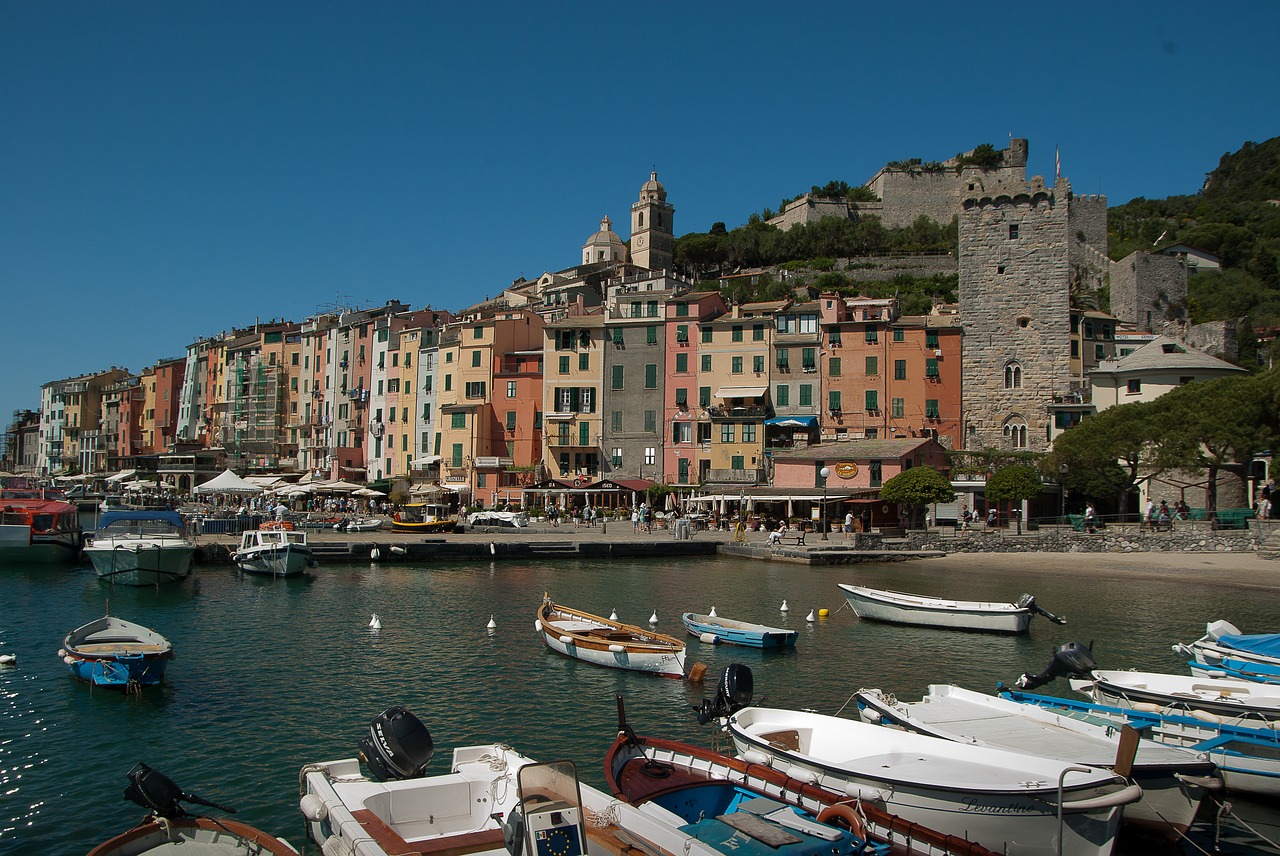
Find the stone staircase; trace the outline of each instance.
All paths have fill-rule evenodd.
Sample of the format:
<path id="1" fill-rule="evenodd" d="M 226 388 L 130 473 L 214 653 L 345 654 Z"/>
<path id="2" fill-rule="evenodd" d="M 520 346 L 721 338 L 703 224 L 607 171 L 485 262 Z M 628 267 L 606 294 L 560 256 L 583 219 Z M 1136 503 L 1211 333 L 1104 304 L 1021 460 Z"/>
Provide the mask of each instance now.
<path id="1" fill-rule="evenodd" d="M 1264 521 L 1254 521 L 1254 525 L 1259 527 L 1259 533 L 1257 555 L 1261 558 L 1280 561 L 1280 525 L 1280 521 L 1268 520 Z"/>

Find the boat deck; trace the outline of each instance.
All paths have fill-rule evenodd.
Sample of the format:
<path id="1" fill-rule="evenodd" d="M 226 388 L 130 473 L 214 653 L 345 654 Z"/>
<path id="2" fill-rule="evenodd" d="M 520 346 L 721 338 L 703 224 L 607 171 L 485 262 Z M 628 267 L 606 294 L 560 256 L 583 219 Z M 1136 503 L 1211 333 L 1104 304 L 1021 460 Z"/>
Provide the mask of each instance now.
<path id="1" fill-rule="evenodd" d="M 147 654 L 152 653 L 161 653 L 166 650 L 165 646 L 158 643 L 128 642 L 109 642 L 82 644 L 75 646 L 73 653 L 92 655 L 127 653 Z"/>

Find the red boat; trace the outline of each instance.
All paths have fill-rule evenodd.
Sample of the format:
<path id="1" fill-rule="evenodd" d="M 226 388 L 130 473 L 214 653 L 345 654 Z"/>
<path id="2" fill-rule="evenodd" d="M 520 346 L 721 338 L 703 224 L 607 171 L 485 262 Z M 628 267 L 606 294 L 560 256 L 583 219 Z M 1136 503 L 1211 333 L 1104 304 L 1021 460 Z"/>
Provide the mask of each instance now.
<path id="1" fill-rule="evenodd" d="M 0 491 L 0 564 L 72 562 L 79 558 L 83 538 L 77 507 L 65 501 L 60 491 L 22 488 L 6 488 Z"/>

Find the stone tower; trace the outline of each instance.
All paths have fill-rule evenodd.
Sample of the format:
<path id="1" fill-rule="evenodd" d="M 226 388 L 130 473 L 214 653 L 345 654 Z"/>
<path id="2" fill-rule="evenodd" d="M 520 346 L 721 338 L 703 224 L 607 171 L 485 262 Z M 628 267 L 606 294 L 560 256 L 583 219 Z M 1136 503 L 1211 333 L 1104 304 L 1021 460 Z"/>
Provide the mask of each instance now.
<path id="1" fill-rule="evenodd" d="M 640 190 L 638 201 L 631 206 L 631 259 L 634 264 L 650 270 L 671 270 L 674 266 L 673 206 L 666 202 L 666 192 L 654 170 Z"/>
<path id="2" fill-rule="evenodd" d="M 1055 397 L 1070 391 L 1070 288 L 1073 276 L 1079 276 L 1079 261 L 1073 266 L 1077 230 L 1071 220 L 1072 196 L 1069 181 L 1061 178 L 1050 188 L 1037 176 L 1020 191 L 966 198 L 959 215 L 959 299 L 964 328 L 963 402 L 966 448 L 1043 451 L 1048 447 L 1050 405 Z"/>

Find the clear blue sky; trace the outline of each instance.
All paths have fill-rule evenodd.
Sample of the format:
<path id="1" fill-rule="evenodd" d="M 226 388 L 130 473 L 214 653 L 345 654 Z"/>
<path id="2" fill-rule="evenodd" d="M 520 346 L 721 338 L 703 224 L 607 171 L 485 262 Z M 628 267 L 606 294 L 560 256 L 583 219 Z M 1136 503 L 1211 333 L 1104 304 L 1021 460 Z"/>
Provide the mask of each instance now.
<path id="1" fill-rule="evenodd" d="M 744 223 L 750 214 L 833 178 L 861 184 L 889 159 L 942 159 L 986 141 L 1001 147 L 1011 135 L 1030 138 L 1032 174 L 1053 175 L 1055 145 L 1077 192 L 1104 192 L 1112 202 L 1194 192 L 1224 152 L 1280 134 L 1280 66 L 1275 55 L 1280 3 L 1058 3 L 1036 8 L 930 3 L 576 3 L 76 2 L 16 0 L 0 4 L 0 278 L 4 308 L 0 416 L 7 424 L 13 408 L 37 408 L 41 383 L 121 364 L 136 371 L 160 358 L 179 356 L 194 339 L 276 316 L 300 320 L 337 300 L 367 306 L 391 300 L 456 309 L 497 293 L 515 278 L 571 266 L 605 213 L 625 239 L 631 202 L 654 164 L 676 209 L 676 234 Z"/>

